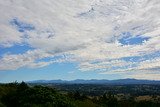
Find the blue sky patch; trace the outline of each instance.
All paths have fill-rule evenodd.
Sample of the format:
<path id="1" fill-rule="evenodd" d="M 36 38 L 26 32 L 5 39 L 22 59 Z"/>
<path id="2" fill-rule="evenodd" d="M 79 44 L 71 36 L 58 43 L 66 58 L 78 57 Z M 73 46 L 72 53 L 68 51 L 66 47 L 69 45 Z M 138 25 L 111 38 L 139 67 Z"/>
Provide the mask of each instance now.
<path id="1" fill-rule="evenodd" d="M 10 23 L 12 25 L 16 27 L 19 32 L 23 32 L 28 31 L 35 30 L 35 27 L 31 24 L 30 24 L 23 22 L 16 18 L 15 18 L 11 20 Z"/>
<path id="2" fill-rule="evenodd" d="M 7 53 L 12 54 L 22 54 L 28 51 L 28 50 L 32 50 L 35 49 L 26 44 L 20 45 L 16 44 L 18 45 L 15 45 L 11 47 L 6 48 L 0 47 L 1 52 L 0 50 L 0 56 L 2 56 Z"/>
<path id="3" fill-rule="evenodd" d="M 133 37 L 133 35 L 129 32 L 125 32 L 121 34 L 122 38 L 118 40 L 120 41 L 119 42 L 123 45 L 139 45 L 143 43 L 145 41 L 147 41 L 151 38 L 147 37 L 142 37 L 139 35 L 137 35 Z"/>

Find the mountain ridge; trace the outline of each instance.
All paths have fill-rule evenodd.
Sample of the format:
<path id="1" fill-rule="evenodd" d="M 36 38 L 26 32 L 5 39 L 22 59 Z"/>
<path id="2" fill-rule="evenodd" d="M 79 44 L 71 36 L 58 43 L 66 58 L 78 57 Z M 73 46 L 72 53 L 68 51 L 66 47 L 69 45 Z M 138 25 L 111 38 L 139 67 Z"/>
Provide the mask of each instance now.
<path id="1" fill-rule="evenodd" d="M 59 79 L 55 80 L 40 80 L 26 81 L 28 83 L 50 83 L 65 84 L 118 84 L 116 85 L 121 84 L 159 84 L 160 86 L 160 80 L 148 80 L 136 79 L 129 78 L 125 79 L 119 79 L 115 80 L 99 79 L 93 79 L 87 80 L 83 79 L 67 80 L 63 80 Z"/>

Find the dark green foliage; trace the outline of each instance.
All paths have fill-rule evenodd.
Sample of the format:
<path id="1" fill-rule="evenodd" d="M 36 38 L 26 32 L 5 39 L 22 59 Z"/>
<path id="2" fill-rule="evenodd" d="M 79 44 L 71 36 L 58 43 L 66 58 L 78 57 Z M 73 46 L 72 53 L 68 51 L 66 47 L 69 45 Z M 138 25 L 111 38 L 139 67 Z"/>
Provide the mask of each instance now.
<path id="1" fill-rule="evenodd" d="M 137 107 L 160 107 L 160 104 L 151 102 L 152 101 L 141 101 L 137 103 L 136 106 Z"/>
<path id="2" fill-rule="evenodd" d="M 108 93 L 104 93 L 102 97 L 100 97 L 99 101 L 100 103 L 98 104 L 103 106 L 101 107 L 117 107 L 118 106 L 118 102 L 116 98 L 115 99 L 114 95 L 109 92 Z"/>
<path id="3" fill-rule="evenodd" d="M 86 95 L 82 93 L 78 92 L 80 91 L 76 91 L 74 92 L 69 92 L 67 95 L 71 98 L 73 99 L 71 100 L 78 100 L 82 101 L 88 99 Z"/>
<path id="4" fill-rule="evenodd" d="M 41 86 L 29 87 L 28 86 L 26 83 L 22 82 L 21 84 L 14 84 L 16 86 L 12 87 L 13 84 L 9 84 L 8 83 L 9 87 L 15 88 L 14 89 L 6 92 L 6 94 L 2 94 L 4 95 L 1 97 L 2 104 L 1 102 L 0 105 L 6 105 L 8 107 L 72 107 L 74 106 L 68 97 L 57 92 L 54 89 L 46 87 Z M 5 87 L 7 87 L 6 84 Z"/>
<path id="5" fill-rule="evenodd" d="M 79 91 L 76 91 L 74 94 L 73 98 L 76 100 L 81 99 L 81 95 L 80 95 Z"/>

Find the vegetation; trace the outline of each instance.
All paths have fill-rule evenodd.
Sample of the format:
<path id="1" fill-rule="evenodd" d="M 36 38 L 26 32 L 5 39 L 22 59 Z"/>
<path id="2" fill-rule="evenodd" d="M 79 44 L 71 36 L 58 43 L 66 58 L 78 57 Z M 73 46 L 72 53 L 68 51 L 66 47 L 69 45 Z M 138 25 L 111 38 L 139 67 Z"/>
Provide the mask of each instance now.
<path id="1" fill-rule="evenodd" d="M 123 85 L 116 85 L 100 84 L 49 84 L 45 83 L 47 84 L 29 84 L 33 86 L 36 85 L 41 85 L 46 86 L 53 87 L 61 91 L 70 92 L 74 92 L 78 90 L 79 92 L 84 94 L 88 96 L 100 96 L 104 94 L 105 93 L 111 92 L 112 94 L 117 95 L 115 94 L 120 94 L 122 93 L 128 95 L 126 94 L 130 94 L 132 96 L 138 96 L 151 95 L 149 96 L 155 95 L 159 95 L 160 97 L 160 85 L 154 85 L 156 84 L 151 85 L 141 84 Z"/>
<path id="2" fill-rule="evenodd" d="M 29 85 L 24 82 L 20 83 L 15 82 L 15 83 L 4 84 L 0 84 L 0 107 L 160 107 L 160 97 L 157 93 L 157 95 L 153 94 L 154 95 L 143 96 L 135 94 L 121 93 L 115 93 L 115 90 L 110 90 L 111 87 L 114 88 L 114 86 L 110 86 L 109 91 L 104 92 L 102 95 L 97 96 L 97 92 L 93 95 L 95 91 L 92 92 L 91 89 L 94 87 L 87 85 L 88 88 L 84 87 L 82 84 L 72 85 L 72 90 L 69 90 L 70 85 L 65 84 L 66 86 L 66 90 L 60 90 L 60 86 L 59 88 L 52 86 L 43 85 L 39 85 L 35 84 Z M 88 89 L 91 93 L 88 94 L 82 93 L 86 91 L 81 91 L 84 89 Z M 79 89 L 76 87 L 80 87 L 83 86 L 83 88 L 79 88 Z M 130 88 L 126 87 L 130 90 L 131 86 Z M 100 88 L 98 89 L 102 89 L 104 88 Z M 133 93 L 135 92 L 131 92 L 129 93 Z"/>

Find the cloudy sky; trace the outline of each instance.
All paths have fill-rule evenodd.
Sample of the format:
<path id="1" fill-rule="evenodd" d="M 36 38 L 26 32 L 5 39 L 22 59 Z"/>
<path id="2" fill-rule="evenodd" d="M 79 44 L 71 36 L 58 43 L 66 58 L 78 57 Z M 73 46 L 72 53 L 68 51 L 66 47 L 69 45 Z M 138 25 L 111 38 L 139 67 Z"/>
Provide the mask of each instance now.
<path id="1" fill-rule="evenodd" d="M 160 80 L 160 0 L 1 0 L 0 3 L 0 74 L 0 82 L 8 82 L 17 80 L 19 81 L 23 80 L 52 79 L 63 79 L 67 80 L 78 79 L 111 79 L 130 78 L 143 79 Z"/>

